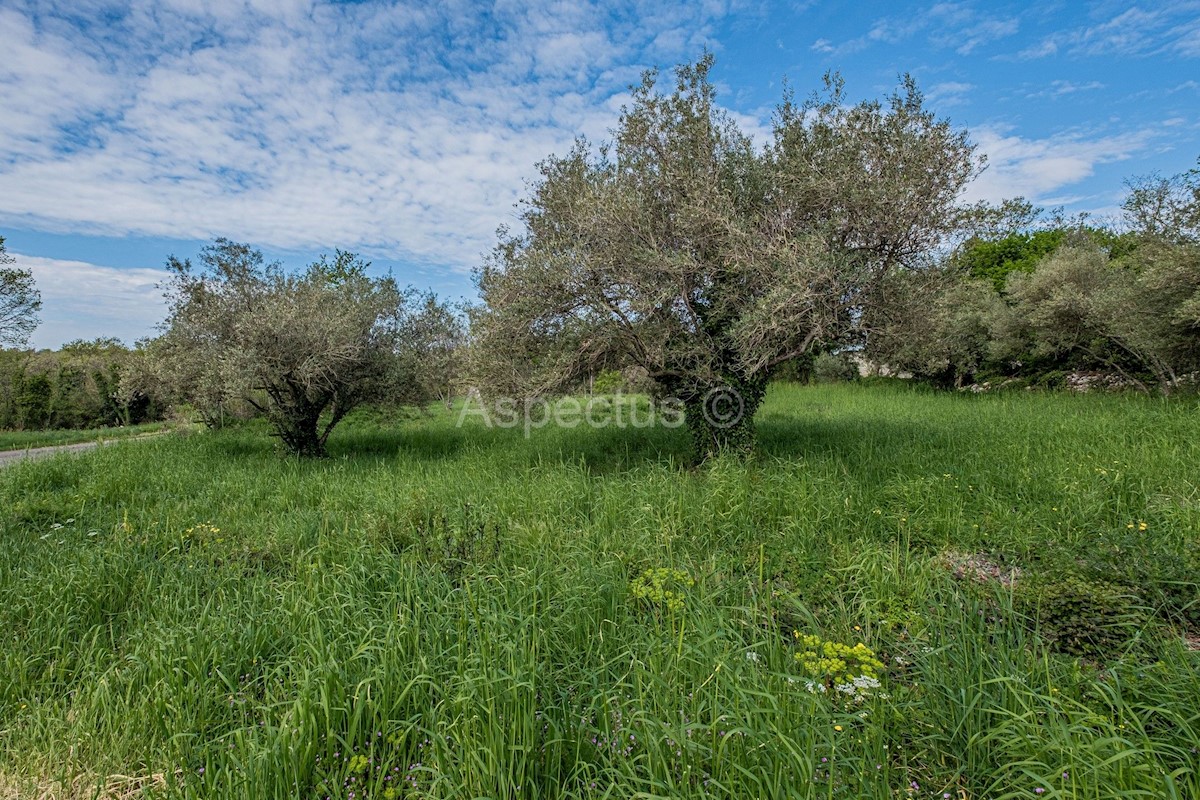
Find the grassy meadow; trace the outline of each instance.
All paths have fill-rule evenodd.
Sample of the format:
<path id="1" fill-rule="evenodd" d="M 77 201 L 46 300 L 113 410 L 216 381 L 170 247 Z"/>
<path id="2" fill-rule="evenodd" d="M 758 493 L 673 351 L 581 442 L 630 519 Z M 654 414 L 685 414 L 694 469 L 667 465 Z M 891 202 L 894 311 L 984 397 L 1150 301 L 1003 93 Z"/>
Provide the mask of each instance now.
<path id="1" fill-rule="evenodd" d="M 154 438 L 0 470 L 0 797 L 459 798 L 1200 798 L 1200 606 L 1200 409 L 1193 400 L 1021 393 L 965 396 L 887 385 L 773 386 L 760 413 L 758 456 L 687 469 L 688 432 L 680 428 L 491 430 L 444 410 L 404 417 L 359 412 L 332 436 L 328 461 L 280 458 L 261 426 Z M 848 648 L 861 642 L 882 666 L 872 669 Z"/>

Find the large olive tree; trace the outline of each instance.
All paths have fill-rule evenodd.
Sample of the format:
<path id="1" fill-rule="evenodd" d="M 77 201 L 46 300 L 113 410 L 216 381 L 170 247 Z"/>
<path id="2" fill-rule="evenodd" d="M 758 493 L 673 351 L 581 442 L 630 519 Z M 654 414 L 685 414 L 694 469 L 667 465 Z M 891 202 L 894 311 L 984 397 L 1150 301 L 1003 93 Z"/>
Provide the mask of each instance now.
<path id="1" fill-rule="evenodd" d="M 776 113 L 773 141 L 758 148 L 716 104 L 708 58 L 677 70 L 673 91 L 661 92 L 655 74 L 648 72 L 622 114 L 612 141 L 595 150 L 582 140 L 566 155 L 547 158 L 522 212 L 523 231 L 503 234 L 493 257 L 477 276 L 483 303 L 473 318 L 475 380 L 492 391 L 528 395 L 556 392 L 580 380 L 597 365 L 617 361 L 641 366 L 662 393 L 683 400 L 699 456 L 752 446 L 753 417 L 773 368 L 814 348 L 842 341 L 879 297 L 882 280 L 893 270 L 919 268 L 961 221 L 957 197 L 979 166 L 965 135 L 927 111 L 909 79 L 885 102 L 847 103 L 840 78 L 827 78 L 824 92 L 799 105 L 787 98 Z"/>
<path id="2" fill-rule="evenodd" d="M 367 264 L 354 255 L 339 251 L 333 259 L 322 258 L 298 274 L 287 274 L 279 264 L 265 262 L 260 251 L 221 238 L 201 252 L 198 265 L 171 257 L 167 265 L 173 275 L 165 287 L 170 309 L 163 335 L 150 346 L 151 360 L 170 393 L 211 414 L 232 400 L 242 401 L 264 413 L 288 451 L 303 456 L 324 456 L 328 435 L 350 410 L 364 401 L 412 393 L 415 383 L 397 375 L 397 365 L 413 362 L 399 357 L 405 345 L 405 325 L 411 293 L 402 292 L 391 277 L 373 278 L 366 274 Z"/>

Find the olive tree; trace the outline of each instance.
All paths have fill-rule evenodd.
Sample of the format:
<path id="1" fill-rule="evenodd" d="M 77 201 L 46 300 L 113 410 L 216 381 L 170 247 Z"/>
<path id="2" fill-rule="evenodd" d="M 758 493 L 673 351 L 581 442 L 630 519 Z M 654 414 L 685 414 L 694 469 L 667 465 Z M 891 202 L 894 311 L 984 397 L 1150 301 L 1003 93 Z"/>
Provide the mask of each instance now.
<path id="1" fill-rule="evenodd" d="M 166 264 L 172 275 L 165 287 L 170 309 L 162 336 L 150 346 L 157 371 L 176 397 L 212 413 L 230 401 L 242 401 L 264 414 L 288 451 L 301 456 L 324 456 L 329 433 L 356 405 L 382 396 L 411 393 L 412 387 L 397 374 L 398 352 L 404 345 L 404 324 L 411 293 L 402 292 L 391 277 L 373 278 L 366 275 L 368 264 L 354 255 L 339 251 L 333 259 L 321 258 L 299 274 L 288 274 L 278 263 L 265 263 L 260 251 L 221 238 L 200 253 L 199 266 L 171 257 Z"/>
<path id="2" fill-rule="evenodd" d="M 6 252 L 4 237 L 0 237 L 0 346 L 24 347 L 39 321 L 37 314 L 41 307 L 41 298 L 30 270 L 7 266 L 16 260 Z"/>
<path id="3" fill-rule="evenodd" d="M 1011 313 L 989 280 L 964 275 L 954 267 L 921 271 L 898 272 L 890 276 L 885 288 L 890 300 L 872 313 L 870 334 L 865 351 L 870 360 L 897 372 L 906 372 L 939 386 L 957 388 L 973 380 L 993 355 L 992 343 L 995 329 Z"/>
<path id="4" fill-rule="evenodd" d="M 462 388 L 464 361 L 468 343 L 467 329 L 461 311 L 430 294 L 425 295 L 415 304 L 406 326 L 404 357 L 412 360 L 410 372 L 418 378 L 422 395 L 437 399 L 449 408 L 456 392 Z"/>
<path id="5" fill-rule="evenodd" d="M 786 98 L 776 113 L 773 141 L 758 148 L 717 105 L 708 58 L 677 69 L 673 91 L 660 91 L 656 74 L 647 72 L 622 114 L 611 141 L 595 149 L 581 139 L 567 155 L 547 158 L 521 210 L 522 231 L 506 232 L 477 278 L 483 303 L 472 318 L 475 380 L 492 391 L 527 396 L 562 391 L 605 364 L 620 363 L 641 367 L 661 393 L 683 401 L 699 456 L 751 447 L 754 414 L 775 366 L 847 338 L 870 305 L 879 301 L 882 281 L 893 270 L 923 268 L 933 249 L 961 223 L 957 197 L 979 165 L 965 135 L 926 111 L 915 85 L 908 79 L 886 102 L 847 103 L 840 78 L 827 77 L 824 92 L 800 104 Z"/>
<path id="6" fill-rule="evenodd" d="M 1079 229 L 1058 251 L 1039 262 L 1031 274 L 1016 275 L 1009 283 L 1008 300 L 1013 310 L 1006 328 L 993 330 L 995 350 L 1029 351 L 1036 355 L 1078 354 L 1097 365 L 1118 373 L 1138 388 L 1168 393 L 1187 376 L 1200 372 L 1200 172 L 1196 170 L 1169 178 L 1153 177 L 1132 180 L 1123 205 L 1127 231 L 1119 235 L 1105 230 Z"/>
<path id="7" fill-rule="evenodd" d="M 1146 239 L 1177 245 L 1200 245 L 1200 166 L 1188 172 L 1170 177 L 1155 175 L 1132 179 L 1126 183 L 1129 190 L 1122 206 L 1126 222 L 1134 234 Z"/>
<path id="8" fill-rule="evenodd" d="M 1161 393 L 1168 393 L 1178 380 L 1179 372 L 1197 368 L 1196 326 L 1188 317 L 1188 304 L 1200 296 L 1200 263 L 1193 254 L 1190 260 L 1175 252 L 1160 253 L 1143 263 L 1112 260 L 1108 253 L 1093 244 L 1066 246 L 1040 263 L 1032 274 L 1014 276 L 1009 295 L 1013 312 L 1009 329 L 996 332 L 996 349 L 1031 350 L 1036 355 L 1054 355 L 1074 352 L 1120 375 L 1144 392 L 1153 384 Z"/>

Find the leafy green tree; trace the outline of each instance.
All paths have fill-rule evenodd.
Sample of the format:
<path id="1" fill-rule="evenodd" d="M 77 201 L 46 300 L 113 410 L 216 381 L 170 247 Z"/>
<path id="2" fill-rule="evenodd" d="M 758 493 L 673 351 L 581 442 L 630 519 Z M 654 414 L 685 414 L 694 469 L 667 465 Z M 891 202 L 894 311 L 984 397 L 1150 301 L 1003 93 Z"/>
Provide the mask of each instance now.
<path id="1" fill-rule="evenodd" d="M 0 236 L 0 346 L 24 347 L 39 322 L 38 313 L 41 307 L 41 298 L 30 270 L 4 266 L 14 263 L 15 259 L 7 253 L 4 238 Z"/>
<path id="2" fill-rule="evenodd" d="M 894 371 L 911 373 L 915 377 L 942 387 L 958 387 L 971 382 L 994 356 L 992 344 L 995 328 L 1003 324 L 1009 310 L 989 280 L 965 274 L 951 266 L 937 269 L 896 273 L 887 282 L 889 302 L 875 310 L 870 318 L 866 353 L 869 359 Z"/>
<path id="3" fill-rule="evenodd" d="M 759 150 L 716 105 L 708 58 L 677 70 L 673 92 L 660 92 L 655 74 L 648 72 L 621 116 L 612 141 L 595 150 L 582 140 L 565 156 L 546 159 L 522 213 L 523 232 L 503 234 L 493 257 L 477 278 L 483 303 L 473 320 L 475 378 L 491 390 L 529 396 L 562 391 L 611 362 L 642 367 L 661 393 L 683 400 L 698 456 L 752 447 L 753 417 L 774 367 L 811 351 L 847 339 L 866 308 L 879 301 L 880 284 L 891 270 L 923 267 L 944 238 L 958 230 L 965 216 L 956 199 L 979 166 L 965 135 L 925 110 L 920 93 L 908 78 L 886 102 L 848 103 L 840 78 L 828 77 L 824 92 L 799 105 L 787 98 L 776 114 L 773 143 Z"/>
<path id="4" fill-rule="evenodd" d="M 1131 230 L 1139 237 L 1170 244 L 1200 244 L 1200 167 L 1181 174 L 1166 178 L 1156 175 L 1134 179 L 1127 183 L 1129 191 L 1123 203 L 1123 211 Z"/>
<path id="5" fill-rule="evenodd" d="M 16 399 L 17 415 L 17 427 L 26 430 L 34 430 L 48 428 L 51 419 L 54 387 L 49 377 L 43 373 L 25 374 L 19 386 Z"/>
<path id="6" fill-rule="evenodd" d="M 996 292 L 1003 291 L 1009 275 L 1014 272 L 1032 273 L 1041 260 L 1058 249 L 1068 234 L 1063 228 L 1019 233 L 1012 233 L 1002 238 L 993 240 L 977 239 L 967 243 L 957 257 L 964 270 L 973 278 L 990 280 Z"/>
<path id="7" fill-rule="evenodd" d="M 238 399 L 263 413 L 289 453 L 310 457 L 326 455 L 326 442 L 334 427 L 357 405 L 372 400 L 415 395 L 420 385 L 397 374 L 397 353 L 404 345 L 411 293 L 402 292 L 391 277 L 373 278 L 366 274 L 368 264 L 352 254 L 338 251 L 333 259 L 321 258 L 299 274 L 287 274 L 278 263 L 265 263 L 261 251 L 220 238 L 201 252 L 198 267 L 171 257 L 166 265 L 173 275 L 166 287 L 170 310 L 163 334 L 151 347 L 159 376 L 174 396 L 207 410 L 210 422 L 218 415 L 213 409 Z"/>

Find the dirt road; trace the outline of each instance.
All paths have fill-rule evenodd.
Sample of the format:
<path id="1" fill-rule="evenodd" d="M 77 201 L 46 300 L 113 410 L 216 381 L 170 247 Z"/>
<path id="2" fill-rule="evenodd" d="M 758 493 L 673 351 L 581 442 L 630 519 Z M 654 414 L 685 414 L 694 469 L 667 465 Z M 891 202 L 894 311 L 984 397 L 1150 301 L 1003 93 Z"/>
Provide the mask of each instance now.
<path id="1" fill-rule="evenodd" d="M 102 442 L 87 442 L 81 443 L 36 448 L 24 450 L 0 451 L 0 469 L 27 459 L 37 459 L 46 458 L 61 453 L 82 452 L 99 446 Z"/>
<path id="2" fill-rule="evenodd" d="M 75 453 L 87 451 L 102 445 L 107 445 L 122 441 L 135 441 L 162 435 L 159 431 L 139 435 L 87 442 L 34 448 L 22 450 L 0 451 L 0 469 L 27 459 L 33 460 L 46 458 L 62 453 Z"/>

